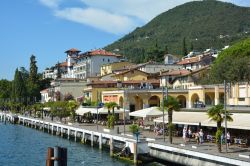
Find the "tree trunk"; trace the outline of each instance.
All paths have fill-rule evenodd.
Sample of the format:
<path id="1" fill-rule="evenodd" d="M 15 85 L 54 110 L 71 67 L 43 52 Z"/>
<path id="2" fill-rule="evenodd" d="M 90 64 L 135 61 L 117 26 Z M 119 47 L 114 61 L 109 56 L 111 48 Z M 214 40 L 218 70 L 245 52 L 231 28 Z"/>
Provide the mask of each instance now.
<path id="1" fill-rule="evenodd" d="M 168 110 L 168 125 L 169 137 L 169 141 L 171 145 L 172 143 L 172 110 Z"/>
<path id="2" fill-rule="evenodd" d="M 113 116 L 115 116 L 115 111 L 114 113 L 115 106 L 114 108 L 113 106 L 112 111 Z"/>
<path id="3" fill-rule="evenodd" d="M 222 152 L 221 143 L 222 145 L 222 140 L 220 137 L 219 141 L 217 141 L 218 152 L 221 153 Z M 221 130 L 221 122 L 217 122 L 217 131 Z"/>

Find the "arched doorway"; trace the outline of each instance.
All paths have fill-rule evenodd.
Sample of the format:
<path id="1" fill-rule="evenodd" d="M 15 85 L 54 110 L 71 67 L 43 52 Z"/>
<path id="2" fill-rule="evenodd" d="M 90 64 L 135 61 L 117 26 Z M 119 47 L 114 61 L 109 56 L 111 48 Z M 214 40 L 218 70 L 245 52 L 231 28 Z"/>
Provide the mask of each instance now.
<path id="1" fill-rule="evenodd" d="M 198 94 L 194 93 L 191 98 L 191 107 L 196 108 L 197 107 L 196 103 L 199 101 L 199 97 Z"/>
<path id="2" fill-rule="evenodd" d="M 157 96 L 154 96 L 150 97 L 148 101 L 149 107 L 158 106 L 160 106 L 160 98 Z"/>
<path id="3" fill-rule="evenodd" d="M 214 105 L 214 93 L 205 93 L 205 104 L 206 106 L 210 106 Z"/>
<path id="4" fill-rule="evenodd" d="M 119 100 L 119 105 L 122 109 L 124 106 L 124 102 L 123 97 L 120 97 Z"/>
<path id="5" fill-rule="evenodd" d="M 179 101 L 181 109 L 182 108 L 186 108 L 186 97 L 183 95 L 179 95 L 181 96 L 177 96 L 178 101 Z"/>
<path id="6" fill-rule="evenodd" d="M 135 111 L 138 110 L 143 109 L 143 100 L 138 96 L 133 97 L 135 98 Z"/>

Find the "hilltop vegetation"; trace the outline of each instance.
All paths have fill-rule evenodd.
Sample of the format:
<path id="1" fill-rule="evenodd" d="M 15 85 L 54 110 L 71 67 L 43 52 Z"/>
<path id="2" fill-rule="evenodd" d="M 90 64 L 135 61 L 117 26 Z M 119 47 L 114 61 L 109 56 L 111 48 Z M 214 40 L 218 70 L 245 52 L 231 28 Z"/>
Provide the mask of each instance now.
<path id="1" fill-rule="evenodd" d="M 250 8 L 237 6 L 232 4 L 211 0 L 190 2 L 172 9 L 159 15 L 143 27 L 136 29 L 119 40 L 108 46 L 105 49 L 112 51 L 116 51 L 121 54 L 126 55 L 128 59 L 134 62 L 142 62 L 150 59 L 150 55 L 155 52 L 157 52 L 157 56 L 162 56 L 163 53 L 182 54 L 183 56 L 183 40 L 185 39 L 186 48 L 188 51 L 193 50 L 201 51 L 207 48 L 215 48 L 219 49 L 224 47 L 226 45 L 230 45 L 239 40 L 250 36 Z M 161 57 L 157 60 L 163 59 Z"/>
<path id="2" fill-rule="evenodd" d="M 229 81 L 234 83 L 236 82 L 245 81 L 249 82 L 250 80 L 250 38 L 247 39 L 239 42 L 227 49 L 220 53 L 218 57 L 212 66 L 210 73 L 211 80 L 212 82 L 210 83 L 222 83 L 223 81 L 224 80 Z"/>

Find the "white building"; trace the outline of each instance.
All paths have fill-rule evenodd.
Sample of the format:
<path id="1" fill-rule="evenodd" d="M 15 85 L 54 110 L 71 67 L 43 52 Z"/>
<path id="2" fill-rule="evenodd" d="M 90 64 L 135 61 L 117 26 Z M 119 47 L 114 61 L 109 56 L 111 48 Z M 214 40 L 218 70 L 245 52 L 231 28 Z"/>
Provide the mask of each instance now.
<path id="1" fill-rule="evenodd" d="M 121 56 L 107 51 L 100 49 L 96 49 L 98 50 L 89 51 L 79 55 L 75 64 L 73 67 L 74 75 L 75 77 L 73 78 L 84 79 L 90 77 L 99 76 L 100 74 L 100 69 L 102 65 L 115 62 L 118 62 L 121 57 Z"/>

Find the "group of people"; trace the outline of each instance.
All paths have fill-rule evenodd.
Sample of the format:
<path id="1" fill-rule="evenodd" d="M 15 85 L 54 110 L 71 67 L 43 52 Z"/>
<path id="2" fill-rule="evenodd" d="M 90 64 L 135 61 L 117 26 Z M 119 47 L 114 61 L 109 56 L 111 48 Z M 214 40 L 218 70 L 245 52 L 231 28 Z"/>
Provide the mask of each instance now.
<path id="1" fill-rule="evenodd" d="M 184 126 L 182 134 L 183 136 L 184 143 L 186 143 L 188 139 L 189 142 L 190 140 L 193 136 L 194 136 L 197 143 L 198 144 L 202 144 L 204 141 L 204 134 L 202 130 L 203 129 L 201 129 L 195 133 L 193 133 L 191 127 L 188 128 L 188 131 L 186 126 L 185 128 Z"/>
<path id="2" fill-rule="evenodd" d="M 161 128 L 157 126 L 155 126 L 154 131 L 154 132 L 156 135 L 157 136 L 164 134 L 163 133 L 163 128 Z"/>
<path id="3" fill-rule="evenodd" d="M 194 137 L 196 141 L 197 144 L 201 144 L 204 143 L 204 133 L 202 129 L 199 129 L 197 132 L 193 133 L 191 128 L 189 126 L 188 130 L 186 126 L 185 128 L 184 126 L 182 134 L 184 142 L 185 144 L 187 141 L 191 141 L 189 140 Z M 231 138 L 230 134 L 228 131 L 225 137 L 223 133 L 221 136 L 221 143 L 222 141 L 223 143 L 222 139 L 223 140 L 225 139 L 228 146 L 228 147 L 230 146 Z"/>

